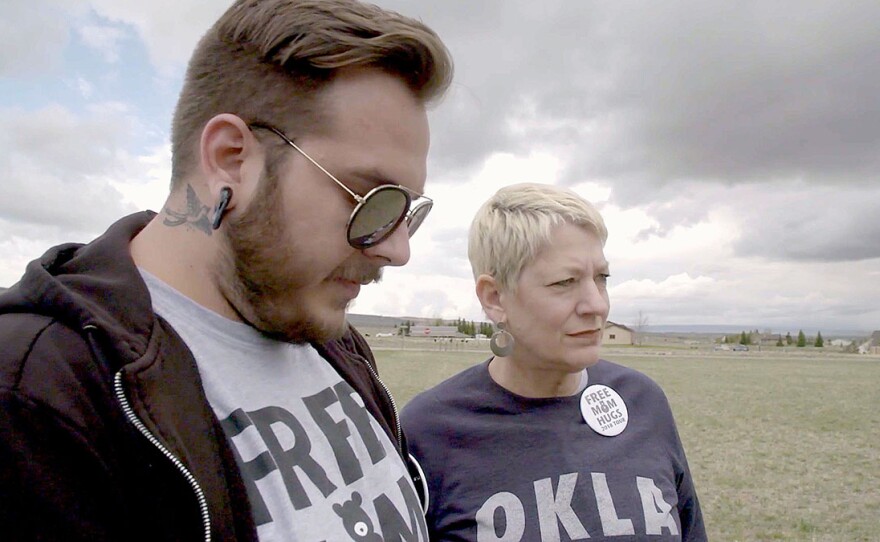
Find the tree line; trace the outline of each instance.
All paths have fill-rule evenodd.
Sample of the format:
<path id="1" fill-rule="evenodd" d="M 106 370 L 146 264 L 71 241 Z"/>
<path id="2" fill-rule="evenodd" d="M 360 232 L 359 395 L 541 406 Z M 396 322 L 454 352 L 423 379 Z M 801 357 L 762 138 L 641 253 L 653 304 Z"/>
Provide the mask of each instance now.
<path id="1" fill-rule="evenodd" d="M 451 321 L 445 321 L 441 319 L 435 319 L 432 326 L 445 326 L 452 325 L 456 326 L 457 331 L 468 336 L 473 337 L 479 334 L 490 336 L 494 333 L 494 327 L 492 323 L 482 322 L 468 321 L 460 317 L 459 319 Z M 410 336 L 410 332 L 414 322 L 408 320 L 397 326 L 397 335 Z"/>
<path id="2" fill-rule="evenodd" d="M 780 347 L 789 346 L 804 347 L 809 343 L 816 347 L 824 347 L 824 340 L 820 330 L 815 337 L 808 339 L 803 330 L 799 330 L 796 340 L 793 338 L 790 332 L 786 333 L 785 337 L 779 336 L 775 346 Z M 757 330 L 747 332 L 743 330 L 740 334 L 735 334 L 727 335 L 722 338 L 723 343 L 731 344 L 752 345 L 756 341 L 760 342 L 760 339 L 763 335 Z"/>

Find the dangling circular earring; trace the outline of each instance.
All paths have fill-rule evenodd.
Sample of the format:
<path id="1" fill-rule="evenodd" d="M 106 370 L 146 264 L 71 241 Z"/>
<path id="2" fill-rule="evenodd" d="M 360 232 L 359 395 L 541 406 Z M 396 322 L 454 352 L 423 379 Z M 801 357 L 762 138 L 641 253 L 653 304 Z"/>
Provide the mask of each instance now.
<path id="1" fill-rule="evenodd" d="M 506 329 L 506 324 L 502 322 L 497 323 L 498 330 L 493 333 L 490 340 L 490 348 L 494 355 L 498 357 L 507 357 L 512 353 L 515 342 L 514 338 Z"/>
<path id="2" fill-rule="evenodd" d="M 223 187 L 220 192 L 220 198 L 214 209 L 214 213 L 211 225 L 212 230 L 217 230 L 220 226 L 228 205 L 232 196 L 232 189 L 229 187 Z"/>

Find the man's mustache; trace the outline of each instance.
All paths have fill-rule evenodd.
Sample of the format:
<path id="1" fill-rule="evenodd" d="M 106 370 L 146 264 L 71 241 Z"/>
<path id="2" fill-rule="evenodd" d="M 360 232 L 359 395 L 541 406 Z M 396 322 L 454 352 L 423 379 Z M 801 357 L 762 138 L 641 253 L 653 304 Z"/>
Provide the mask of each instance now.
<path id="1" fill-rule="evenodd" d="M 352 267 L 344 269 L 339 272 L 334 274 L 333 278 L 354 282 L 364 285 L 380 281 L 382 277 L 382 269 L 369 266 L 361 266 L 357 267 Z"/>

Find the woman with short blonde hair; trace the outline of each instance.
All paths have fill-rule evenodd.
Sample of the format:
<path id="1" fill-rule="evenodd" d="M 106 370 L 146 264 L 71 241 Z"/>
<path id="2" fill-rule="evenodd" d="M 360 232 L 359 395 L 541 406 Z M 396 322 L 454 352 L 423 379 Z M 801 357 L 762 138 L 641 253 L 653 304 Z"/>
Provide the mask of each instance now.
<path id="1" fill-rule="evenodd" d="M 644 374 L 600 358 L 602 336 L 610 308 L 607 282 L 611 272 L 603 251 L 608 233 L 598 209 L 571 190 L 549 185 L 523 184 L 502 188 L 479 209 L 470 229 L 469 255 L 475 278 L 475 290 L 485 312 L 498 328 L 491 341 L 493 356 L 414 398 L 403 410 L 402 421 L 412 452 L 426 474 L 429 498 L 427 517 L 432 541 L 601 540 L 624 536 L 626 540 L 703 541 L 706 535 L 698 500 L 669 404 L 660 387 Z"/>

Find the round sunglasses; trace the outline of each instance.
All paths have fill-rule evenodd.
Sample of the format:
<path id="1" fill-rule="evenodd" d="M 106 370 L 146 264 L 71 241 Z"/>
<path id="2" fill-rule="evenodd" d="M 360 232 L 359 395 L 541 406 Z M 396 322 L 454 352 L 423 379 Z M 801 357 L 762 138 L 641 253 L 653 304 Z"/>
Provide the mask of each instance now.
<path id="1" fill-rule="evenodd" d="M 273 126 L 262 123 L 251 123 L 248 127 L 269 130 L 277 135 L 330 178 L 356 201 L 356 205 L 347 223 L 347 238 L 350 245 L 357 249 L 367 249 L 380 243 L 388 237 L 405 221 L 410 238 L 417 231 L 433 206 L 433 201 L 429 198 L 400 185 L 385 184 L 375 187 L 363 196 L 356 194 L 305 152 L 282 132 Z M 410 209 L 413 201 L 420 198 L 426 200 Z"/>

